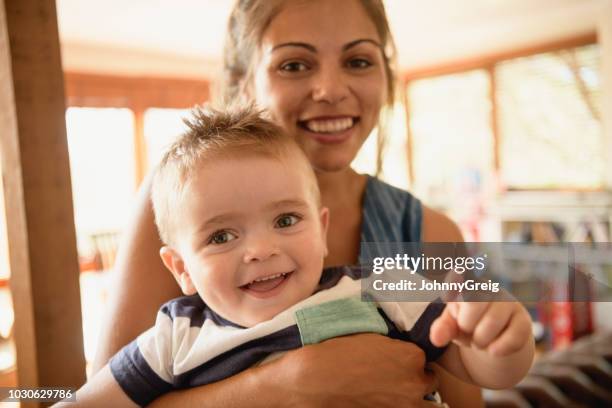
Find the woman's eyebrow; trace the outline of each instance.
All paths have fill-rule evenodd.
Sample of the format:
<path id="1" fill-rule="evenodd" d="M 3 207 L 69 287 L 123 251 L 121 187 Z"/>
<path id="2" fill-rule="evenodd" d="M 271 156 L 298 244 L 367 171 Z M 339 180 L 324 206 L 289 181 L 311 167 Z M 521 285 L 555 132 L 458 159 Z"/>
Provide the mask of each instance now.
<path id="1" fill-rule="evenodd" d="M 350 42 L 343 46 L 343 51 L 345 51 L 362 43 L 370 43 L 374 45 L 378 48 L 382 49 L 382 47 L 380 43 L 379 42 L 369 38 L 361 38 L 363 39 L 358 39 Z"/>
<path id="2" fill-rule="evenodd" d="M 288 42 L 276 45 L 272 48 L 272 52 L 280 48 L 287 47 L 297 47 L 304 48 L 311 52 L 316 53 L 317 51 L 316 47 L 310 44 L 302 42 Z M 343 52 L 362 43 L 370 43 L 374 45 L 378 48 L 382 49 L 381 44 L 377 41 L 373 39 L 367 38 L 363 38 L 361 39 L 357 39 L 346 44 L 342 48 Z"/>
<path id="3" fill-rule="evenodd" d="M 309 44 L 300 42 L 288 42 L 286 43 L 282 43 L 277 45 L 272 48 L 272 52 L 280 48 L 287 47 L 299 47 L 304 48 L 314 53 L 318 52 L 317 51 L 315 47 Z"/>

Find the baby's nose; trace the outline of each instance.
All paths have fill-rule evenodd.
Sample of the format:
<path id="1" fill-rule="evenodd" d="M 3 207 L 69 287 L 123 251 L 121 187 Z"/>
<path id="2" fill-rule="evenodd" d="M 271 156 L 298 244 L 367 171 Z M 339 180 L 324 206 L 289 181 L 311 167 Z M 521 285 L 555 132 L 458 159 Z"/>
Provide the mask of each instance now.
<path id="1" fill-rule="evenodd" d="M 259 234 L 258 236 L 254 236 L 248 241 L 243 260 L 245 263 L 261 261 L 264 261 L 273 256 L 278 255 L 279 251 L 278 247 L 276 244 L 275 239 L 268 234 Z"/>

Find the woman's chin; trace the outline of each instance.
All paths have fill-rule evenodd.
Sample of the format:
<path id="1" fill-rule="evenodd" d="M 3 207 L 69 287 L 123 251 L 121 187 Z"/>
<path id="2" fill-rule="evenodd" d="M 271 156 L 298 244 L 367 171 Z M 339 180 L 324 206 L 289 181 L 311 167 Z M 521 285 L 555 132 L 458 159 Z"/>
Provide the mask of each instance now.
<path id="1" fill-rule="evenodd" d="M 310 161 L 316 173 L 335 173 L 344 171 L 350 168 L 350 165 L 352 161 L 351 159 L 345 159 L 341 160 L 337 158 L 324 160 L 325 159 L 318 158 Z"/>

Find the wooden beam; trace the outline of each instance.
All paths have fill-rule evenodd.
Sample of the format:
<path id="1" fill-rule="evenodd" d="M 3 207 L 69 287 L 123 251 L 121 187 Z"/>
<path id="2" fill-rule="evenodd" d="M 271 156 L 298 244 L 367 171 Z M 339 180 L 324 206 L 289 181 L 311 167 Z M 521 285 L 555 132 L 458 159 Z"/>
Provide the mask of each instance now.
<path id="1" fill-rule="evenodd" d="M 78 264 L 65 121 L 64 84 L 61 64 L 55 2 L 51 0 L 0 0 L 0 147 L 4 188 L 12 290 L 15 315 L 15 335 L 17 352 L 18 380 L 20 386 L 79 386 L 85 381 L 85 375 Z M 22 407 L 34 407 L 47 405 L 22 402 Z"/>
<path id="2" fill-rule="evenodd" d="M 139 106 L 182 109 L 191 107 L 197 104 L 201 104 L 210 99 L 210 85 L 208 81 L 202 80 L 150 77 L 137 77 L 91 74 L 86 73 L 66 72 L 65 77 L 67 104 L 71 106 L 106 107 L 128 107 Z"/>

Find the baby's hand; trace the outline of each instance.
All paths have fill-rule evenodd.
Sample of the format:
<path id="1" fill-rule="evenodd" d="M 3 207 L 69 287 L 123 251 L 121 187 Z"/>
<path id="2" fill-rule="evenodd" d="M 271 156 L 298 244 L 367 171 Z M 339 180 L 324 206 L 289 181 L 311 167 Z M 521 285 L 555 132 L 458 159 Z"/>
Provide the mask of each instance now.
<path id="1" fill-rule="evenodd" d="M 527 312 L 519 302 L 449 302 L 442 314 L 433 323 L 430 330 L 430 340 L 435 346 L 442 347 L 452 341 L 457 344 L 464 347 L 472 347 L 484 350 L 496 357 L 506 356 L 518 351 L 525 345 L 532 335 L 531 320 Z"/>

